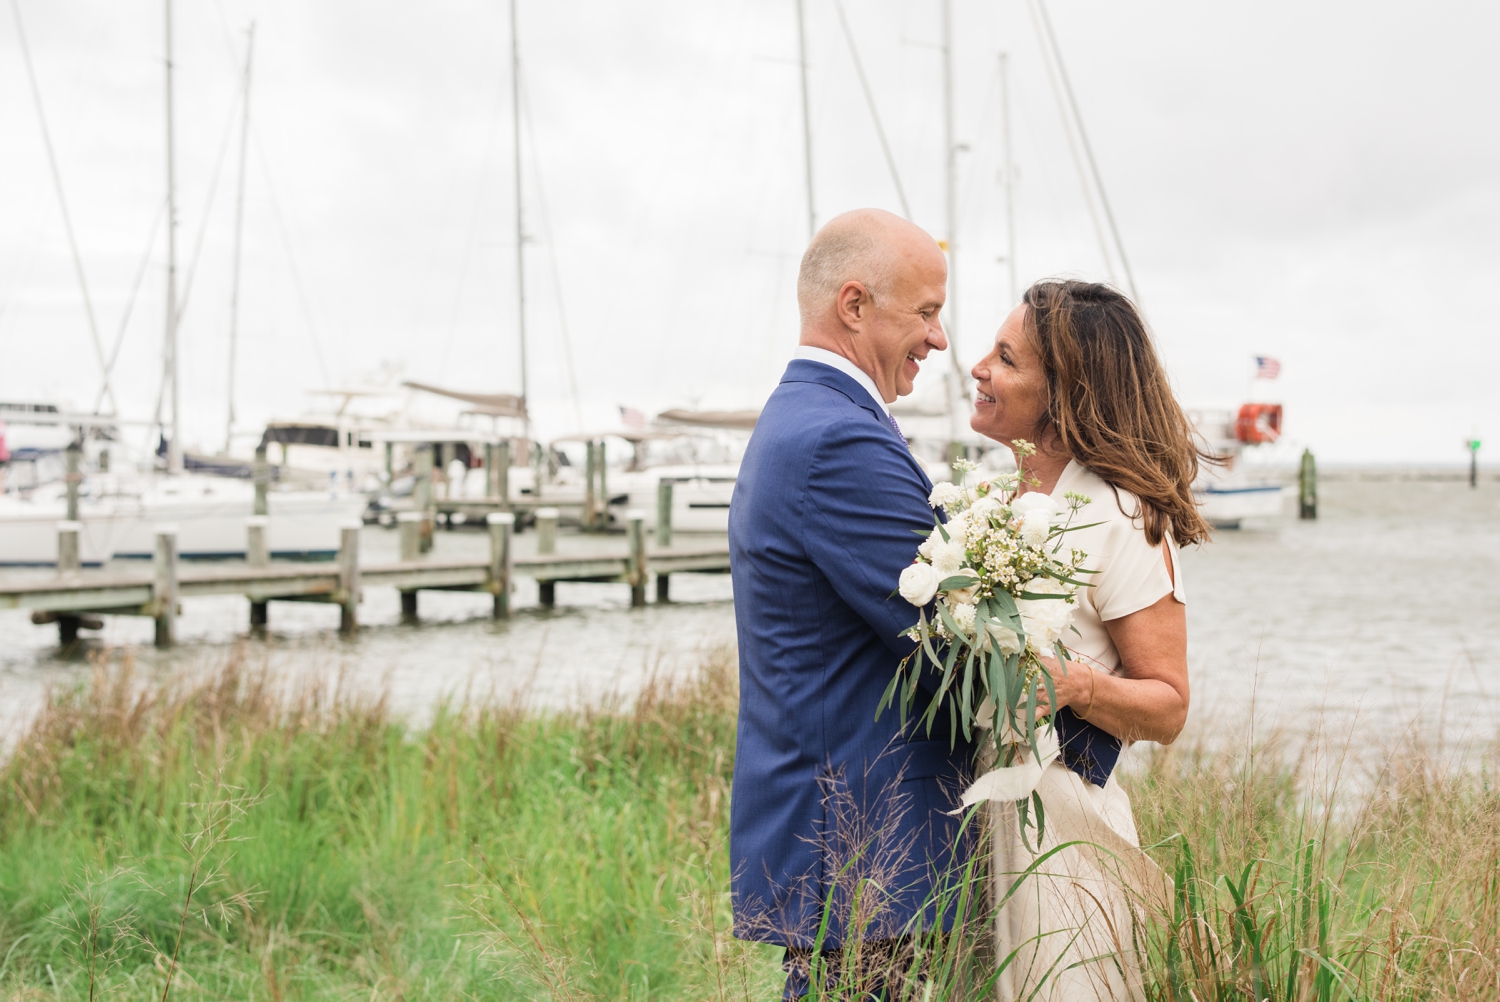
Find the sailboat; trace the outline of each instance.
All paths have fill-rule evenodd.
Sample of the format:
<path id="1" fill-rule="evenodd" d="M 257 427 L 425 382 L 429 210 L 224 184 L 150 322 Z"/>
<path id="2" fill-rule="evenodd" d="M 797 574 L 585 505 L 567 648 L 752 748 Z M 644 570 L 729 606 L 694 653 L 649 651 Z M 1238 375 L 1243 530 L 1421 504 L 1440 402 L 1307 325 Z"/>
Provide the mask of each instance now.
<path id="1" fill-rule="evenodd" d="M 100 565 L 116 557 L 151 557 L 157 525 L 171 523 L 177 527 L 179 556 L 190 559 L 245 556 L 247 545 L 246 519 L 255 511 L 255 487 L 249 481 L 185 472 L 181 435 L 177 340 L 180 311 L 177 294 L 172 34 L 173 0 L 164 0 L 166 61 L 167 245 L 164 377 L 170 420 L 164 424 L 166 470 L 144 474 L 108 471 L 107 464 L 97 463 L 78 486 L 81 558 L 86 566 Z M 362 494 L 339 490 L 336 481 L 325 491 L 271 489 L 268 493 L 268 544 L 273 556 L 313 558 L 332 556 L 337 550 L 341 526 L 360 517 L 368 502 Z M 39 484 L 29 491 L 9 491 L 0 501 L 0 565 L 52 565 L 56 563 L 56 523 L 68 516 L 67 484 L 61 479 Z M 53 423 L 70 428 L 81 441 L 83 428 L 99 423 L 100 417 L 59 414 Z M 244 97 L 248 108 L 248 52 Z M 244 172 L 242 155 L 240 185 L 243 193 Z"/>

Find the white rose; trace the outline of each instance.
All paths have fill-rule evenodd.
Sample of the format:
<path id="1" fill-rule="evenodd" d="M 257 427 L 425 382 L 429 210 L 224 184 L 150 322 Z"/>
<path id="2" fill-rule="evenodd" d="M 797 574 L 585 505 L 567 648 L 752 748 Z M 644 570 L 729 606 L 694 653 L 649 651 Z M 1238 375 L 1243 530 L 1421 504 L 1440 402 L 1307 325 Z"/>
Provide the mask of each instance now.
<path id="1" fill-rule="evenodd" d="M 898 589 L 901 596 L 914 606 L 921 607 L 931 602 L 935 595 L 941 579 L 938 573 L 932 566 L 925 563 L 918 562 L 910 565 L 902 571 L 899 580 Z"/>
<path id="2" fill-rule="evenodd" d="M 970 518 L 982 520 L 987 518 L 999 511 L 1002 506 L 998 500 L 989 496 L 978 499 L 967 511 Z"/>
<path id="3" fill-rule="evenodd" d="M 1038 492 L 1030 492 L 1014 498 L 1010 503 L 1011 510 L 1016 517 L 1023 518 L 1030 512 L 1034 510 L 1045 511 L 1050 516 L 1056 513 L 1057 509 L 1056 503 L 1049 495 Z"/>
<path id="4" fill-rule="evenodd" d="M 1066 585 L 1048 578 L 1036 578 L 1026 584 L 1026 590 L 1031 593 L 1057 595 L 1057 598 L 1037 599 L 1021 599 L 1016 602 L 1029 643 L 1038 653 L 1049 653 L 1053 645 L 1061 639 L 1069 626 L 1074 609 Z"/>
<path id="5" fill-rule="evenodd" d="M 997 650 L 1004 655 L 1010 655 L 1019 654 L 1022 649 L 1022 643 L 1018 634 L 997 620 L 992 619 L 987 625 L 987 631 L 994 641 Z"/>
<path id="6" fill-rule="evenodd" d="M 962 587 L 949 589 L 944 593 L 950 605 L 968 603 L 972 604 L 980 581 L 978 574 L 968 568 L 960 568 L 954 576 L 958 576 L 971 583 Z"/>
<path id="7" fill-rule="evenodd" d="M 946 542 L 940 538 L 931 548 L 930 559 L 933 567 L 939 576 L 939 580 L 951 576 L 962 568 L 965 557 L 965 545 L 962 535 L 950 531 L 950 537 Z"/>
<path id="8" fill-rule="evenodd" d="M 924 542 L 918 548 L 918 552 L 922 557 L 931 560 L 934 547 L 943 543 L 942 529 L 935 527 Z"/>
<path id="9" fill-rule="evenodd" d="M 934 485 L 929 497 L 929 505 L 934 508 L 947 508 L 957 504 L 964 498 L 964 493 L 961 488 L 950 482 L 942 482 Z"/>
<path id="10" fill-rule="evenodd" d="M 1042 546 L 1048 538 L 1051 526 L 1051 517 L 1050 513 L 1040 509 L 1033 509 L 1026 512 L 1022 521 L 1020 529 L 1020 535 L 1023 542 L 1029 546 L 1036 547 Z"/>
<path id="11" fill-rule="evenodd" d="M 955 622 L 966 635 L 972 636 L 974 630 L 976 613 L 976 606 L 972 603 L 961 603 L 950 606 L 950 612 Z"/>

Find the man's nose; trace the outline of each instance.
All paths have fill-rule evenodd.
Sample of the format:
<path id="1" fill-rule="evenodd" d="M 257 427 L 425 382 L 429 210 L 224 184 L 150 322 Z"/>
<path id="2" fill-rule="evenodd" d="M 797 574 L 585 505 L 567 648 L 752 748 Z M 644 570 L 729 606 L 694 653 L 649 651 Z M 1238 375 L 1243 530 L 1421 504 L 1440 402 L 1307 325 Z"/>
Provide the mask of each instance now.
<path id="1" fill-rule="evenodd" d="M 941 351 L 948 349 L 948 342 L 944 331 L 941 322 L 935 320 L 932 324 L 929 330 L 927 341 L 935 350 Z"/>

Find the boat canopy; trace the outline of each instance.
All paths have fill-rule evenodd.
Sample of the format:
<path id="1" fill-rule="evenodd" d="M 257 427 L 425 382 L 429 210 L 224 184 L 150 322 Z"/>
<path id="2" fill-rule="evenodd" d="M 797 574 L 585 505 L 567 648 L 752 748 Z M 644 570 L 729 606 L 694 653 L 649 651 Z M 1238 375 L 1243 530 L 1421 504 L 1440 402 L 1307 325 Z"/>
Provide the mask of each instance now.
<path id="1" fill-rule="evenodd" d="M 526 400 L 513 394 L 482 394 L 457 391 L 409 380 L 401 384 L 406 387 L 471 404 L 473 408 L 472 413 L 495 417 L 527 418 Z"/>
<path id="2" fill-rule="evenodd" d="M 695 411 L 683 409 L 671 409 L 658 414 L 656 420 L 657 424 L 677 424 L 698 427 L 717 428 L 752 431 L 759 417 L 760 410 L 720 411 Z"/>

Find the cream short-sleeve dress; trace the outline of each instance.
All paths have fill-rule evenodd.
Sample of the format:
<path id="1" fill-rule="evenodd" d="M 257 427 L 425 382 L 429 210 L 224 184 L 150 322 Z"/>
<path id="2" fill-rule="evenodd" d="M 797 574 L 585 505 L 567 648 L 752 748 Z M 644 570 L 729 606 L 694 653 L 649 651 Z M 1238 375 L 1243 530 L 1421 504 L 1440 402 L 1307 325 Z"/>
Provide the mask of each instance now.
<path id="1" fill-rule="evenodd" d="M 997 984 L 999 999 L 1032 998 L 1054 1002 L 1143 999 L 1141 924 L 1166 903 L 1169 880 L 1140 849 L 1129 798 L 1113 774 L 1104 787 L 1096 787 L 1057 761 L 1046 768 L 1039 786 L 1048 823 L 1039 847 L 1030 830 L 1030 849 L 1021 837 L 1013 803 L 991 803 L 996 901 L 1013 891 L 997 914 L 996 934 L 999 959 L 1016 953 Z M 1117 672 L 1121 662 L 1105 624 L 1151 606 L 1168 594 L 1185 603 L 1185 593 L 1175 543 L 1165 540 L 1167 555 L 1147 541 L 1137 498 L 1112 488 L 1091 471 L 1073 461 L 1064 471 L 1051 495 L 1062 505 L 1066 492 L 1077 492 L 1092 499 L 1075 517 L 1074 524 L 1101 523 L 1069 534 L 1068 544 L 1089 554 L 1082 566 L 1096 571 L 1090 588 L 1081 589 L 1073 623 L 1078 631 L 1064 643 L 1079 661 L 1099 671 Z M 1042 853 L 1077 839 L 1094 845 L 1069 847 L 1044 861 L 1032 875 L 1021 876 Z"/>

